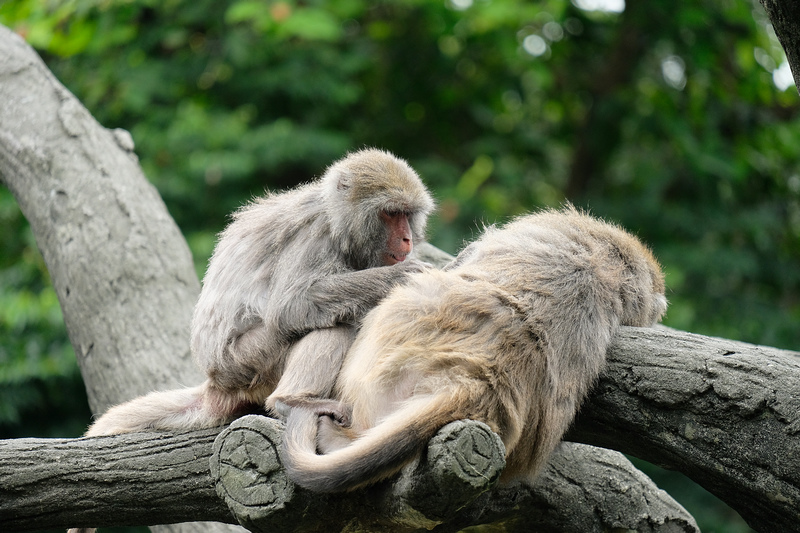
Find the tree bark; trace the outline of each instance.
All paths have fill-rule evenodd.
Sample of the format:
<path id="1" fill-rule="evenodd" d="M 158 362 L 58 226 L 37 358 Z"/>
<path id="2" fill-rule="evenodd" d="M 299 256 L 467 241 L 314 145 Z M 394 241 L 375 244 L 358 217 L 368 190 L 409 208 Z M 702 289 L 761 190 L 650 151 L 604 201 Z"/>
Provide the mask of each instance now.
<path id="1" fill-rule="evenodd" d="M 54 77 L 31 48 L 18 36 L 0 25 L 0 157 L 0 180 L 11 190 L 31 227 L 50 273 L 86 386 L 91 408 L 97 414 L 118 403 L 153 390 L 201 382 L 203 376 L 191 361 L 188 340 L 191 311 L 200 289 L 187 244 L 154 187 L 144 177 L 133 152 L 133 141 L 125 130 L 109 131 L 98 124 L 78 101 Z"/>
<path id="2" fill-rule="evenodd" d="M 143 433 L 82 439 L 47 439 L 29 438 L 0 441 L 0 520 L 4 531 L 31 531 L 53 528 L 167 524 L 198 519 L 227 522 L 235 522 L 227 508 L 217 496 L 209 470 L 210 449 L 220 429 L 199 431 L 175 436 L 158 433 Z"/>
<path id="3" fill-rule="evenodd" d="M 9 29 L 0 25 L 0 181 L 11 190 L 33 231 L 59 299 L 70 340 L 77 356 L 93 413 L 100 414 L 109 407 L 150 391 L 200 383 L 205 376 L 191 361 L 189 347 L 189 324 L 199 285 L 188 246 L 155 188 L 145 179 L 133 150 L 133 141 L 126 131 L 105 129 L 94 120 L 85 108 L 58 82 L 31 47 Z M 161 533 L 235 531 L 203 524 L 195 526 L 160 528 Z"/>
<path id="4" fill-rule="evenodd" d="M 792 72 L 796 87 L 800 90 L 800 3 L 795 0 L 760 0 L 771 22 L 777 36 L 786 54 L 787 60 Z"/>
<path id="5" fill-rule="evenodd" d="M 608 365 L 593 393 L 582 409 L 568 438 L 621 451 L 673 470 L 679 470 L 737 510 L 750 526 L 759 531 L 800 531 L 800 357 L 799 353 L 733 341 L 690 334 L 663 328 L 654 329 L 622 328 L 608 352 Z"/>

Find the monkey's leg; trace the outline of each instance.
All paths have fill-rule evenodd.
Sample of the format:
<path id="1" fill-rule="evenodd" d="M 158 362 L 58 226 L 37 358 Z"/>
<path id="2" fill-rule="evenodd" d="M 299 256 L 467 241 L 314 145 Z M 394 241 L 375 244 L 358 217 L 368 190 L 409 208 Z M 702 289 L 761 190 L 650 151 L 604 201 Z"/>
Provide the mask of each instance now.
<path id="1" fill-rule="evenodd" d="M 293 398 L 329 398 L 342 364 L 344 356 L 355 338 L 355 328 L 341 326 L 311 331 L 293 345 L 288 354 L 284 370 L 276 388 L 267 399 L 265 407 L 275 413 L 275 401 L 285 399 L 288 405 L 292 406 Z"/>

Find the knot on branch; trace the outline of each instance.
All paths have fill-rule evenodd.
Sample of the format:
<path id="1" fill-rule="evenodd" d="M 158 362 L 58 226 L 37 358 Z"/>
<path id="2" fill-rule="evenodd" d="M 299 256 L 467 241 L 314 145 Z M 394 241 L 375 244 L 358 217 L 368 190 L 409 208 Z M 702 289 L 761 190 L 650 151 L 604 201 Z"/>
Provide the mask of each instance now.
<path id="1" fill-rule="evenodd" d="M 295 486 L 289 479 L 280 462 L 278 450 L 283 434 L 283 425 L 280 421 L 262 416 L 249 415 L 236 420 L 216 438 L 210 463 L 212 477 L 216 480 L 216 492 L 243 526 L 254 520 L 267 518 L 283 508 L 293 496 Z"/>
<path id="2" fill-rule="evenodd" d="M 431 520 L 446 521 L 460 509 L 491 488 L 496 484 L 505 466 L 505 448 L 500 438 L 485 423 L 469 420 L 460 420 L 444 426 L 430 441 L 426 453 L 409 475 L 404 472 L 401 478 L 413 482 L 413 486 L 404 487 L 398 482 L 394 488 L 404 488 L 404 498 L 408 505 Z"/>

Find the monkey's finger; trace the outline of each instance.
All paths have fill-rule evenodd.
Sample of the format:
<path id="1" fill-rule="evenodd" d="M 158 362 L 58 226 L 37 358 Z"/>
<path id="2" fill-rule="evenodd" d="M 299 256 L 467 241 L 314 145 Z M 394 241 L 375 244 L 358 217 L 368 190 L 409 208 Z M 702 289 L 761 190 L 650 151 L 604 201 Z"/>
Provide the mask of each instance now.
<path id="1" fill-rule="evenodd" d="M 289 405 L 279 400 L 275 401 L 274 409 L 275 413 L 280 417 L 285 420 L 289 415 L 291 411 L 292 407 Z"/>

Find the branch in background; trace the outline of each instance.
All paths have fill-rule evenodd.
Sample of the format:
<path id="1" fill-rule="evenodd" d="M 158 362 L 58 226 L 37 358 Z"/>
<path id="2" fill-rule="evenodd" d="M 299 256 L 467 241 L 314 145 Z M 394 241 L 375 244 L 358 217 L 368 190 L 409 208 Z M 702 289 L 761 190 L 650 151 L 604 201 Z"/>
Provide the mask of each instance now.
<path id="1" fill-rule="evenodd" d="M 93 412 L 100 413 L 108 407 L 157 388 L 176 388 L 183 380 L 191 384 L 202 382 L 202 375 L 190 360 L 188 334 L 192 308 L 200 289 L 188 246 L 155 188 L 145 178 L 133 152 L 133 141 L 126 131 L 104 129 L 75 98 L 59 83 L 30 46 L 8 29 L 0 25 L 0 103 L 0 181 L 11 190 L 30 225 L 47 266 L 62 309 L 69 336 L 79 362 Z"/>
<path id="2" fill-rule="evenodd" d="M 787 60 L 792 71 L 796 87 L 800 90 L 800 4 L 795 0 L 760 0 L 771 22 L 777 36 L 786 54 Z"/>

